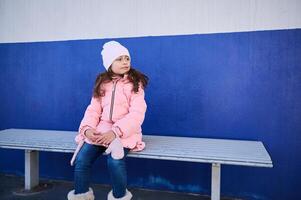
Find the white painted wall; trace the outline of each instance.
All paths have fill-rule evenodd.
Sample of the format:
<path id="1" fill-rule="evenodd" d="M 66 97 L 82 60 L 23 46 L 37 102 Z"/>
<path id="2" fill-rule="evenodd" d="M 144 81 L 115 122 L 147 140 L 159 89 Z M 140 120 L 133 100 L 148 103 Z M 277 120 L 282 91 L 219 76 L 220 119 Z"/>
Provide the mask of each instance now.
<path id="1" fill-rule="evenodd" d="M 301 28 L 301 0 L 0 0 L 0 43 L 17 42 L 51 41 L 85 39 L 108 38 L 173 35 L 250 31 L 261 30 L 290 29 Z"/>

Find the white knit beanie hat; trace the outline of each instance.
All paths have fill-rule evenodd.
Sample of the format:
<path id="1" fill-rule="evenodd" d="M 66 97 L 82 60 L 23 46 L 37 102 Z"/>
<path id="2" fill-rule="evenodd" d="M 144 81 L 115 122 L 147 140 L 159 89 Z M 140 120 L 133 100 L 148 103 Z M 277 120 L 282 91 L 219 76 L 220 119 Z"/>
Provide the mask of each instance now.
<path id="1" fill-rule="evenodd" d="M 105 43 L 101 52 L 104 67 L 105 67 L 107 71 L 108 69 L 114 61 L 114 60 L 120 56 L 125 55 L 130 56 L 128 49 L 123 46 L 119 43 L 115 41 L 110 41 L 106 43 Z"/>

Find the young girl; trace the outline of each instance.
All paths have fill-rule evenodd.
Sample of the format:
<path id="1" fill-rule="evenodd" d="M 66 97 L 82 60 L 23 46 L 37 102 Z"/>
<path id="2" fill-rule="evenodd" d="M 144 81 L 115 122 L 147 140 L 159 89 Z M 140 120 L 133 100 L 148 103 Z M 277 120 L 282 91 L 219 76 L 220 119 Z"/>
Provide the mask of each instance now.
<path id="1" fill-rule="evenodd" d="M 95 82 L 93 96 L 90 104 L 87 108 L 79 128 L 79 132 L 75 139 L 78 145 L 77 149 L 74 154 L 70 164 L 75 164 L 74 177 L 75 189 L 68 193 L 68 200 L 94 200 L 93 190 L 89 187 L 91 174 L 91 167 L 95 160 L 104 153 L 108 154 L 107 159 L 107 164 L 111 179 L 112 189 L 108 195 L 108 200 L 120 199 L 123 200 L 130 200 L 132 196 L 131 192 L 126 189 L 127 183 L 127 178 L 125 160 L 125 156 L 130 150 L 135 151 L 144 150 L 145 144 L 142 140 L 141 126 L 144 120 L 146 110 L 147 106 L 144 97 L 144 90 L 148 81 L 148 77 L 132 68 L 129 51 L 119 43 L 115 41 L 111 41 L 104 44 L 102 53 L 103 64 L 107 71 L 98 75 Z"/>

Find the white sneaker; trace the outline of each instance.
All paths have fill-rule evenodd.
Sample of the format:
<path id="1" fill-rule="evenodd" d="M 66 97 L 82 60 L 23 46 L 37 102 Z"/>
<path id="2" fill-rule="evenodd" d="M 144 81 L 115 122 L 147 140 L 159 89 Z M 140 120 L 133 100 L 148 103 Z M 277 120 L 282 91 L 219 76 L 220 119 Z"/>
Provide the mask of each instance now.
<path id="1" fill-rule="evenodd" d="M 85 193 L 75 194 L 74 195 L 74 190 L 72 190 L 68 193 L 67 198 L 69 200 L 94 200 L 95 197 L 94 196 L 92 188 L 89 188 L 89 191 Z"/>

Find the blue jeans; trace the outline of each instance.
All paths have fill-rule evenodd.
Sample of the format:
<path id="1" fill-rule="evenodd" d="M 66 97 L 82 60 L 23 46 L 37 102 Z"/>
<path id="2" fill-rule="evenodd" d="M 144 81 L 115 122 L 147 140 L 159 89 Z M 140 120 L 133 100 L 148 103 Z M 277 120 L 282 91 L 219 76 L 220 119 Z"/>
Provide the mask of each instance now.
<path id="1" fill-rule="evenodd" d="M 84 143 L 77 156 L 75 162 L 74 176 L 75 188 L 75 194 L 86 193 L 89 189 L 91 173 L 91 169 L 93 164 L 97 158 L 103 154 L 106 149 L 106 147 L 88 144 L 89 143 Z M 124 196 L 126 192 L 127 178 L 125 160 L 126 156 L 130 149 L 124 148 L 125 155 L 123 159 L 116 160 L 111 157 L 111 154 L 107 156 L 107 164 L 110 175 L 113 193 L 114 198 L 120 198 Z"/>

